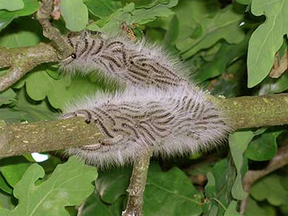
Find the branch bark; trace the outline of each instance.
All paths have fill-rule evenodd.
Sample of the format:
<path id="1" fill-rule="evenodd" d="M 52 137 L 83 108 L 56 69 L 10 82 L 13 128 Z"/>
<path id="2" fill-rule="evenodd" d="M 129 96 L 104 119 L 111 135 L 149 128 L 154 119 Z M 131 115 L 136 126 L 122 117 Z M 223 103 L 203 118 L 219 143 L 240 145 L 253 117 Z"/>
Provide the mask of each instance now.
<path id="1" fill-rule="evenodd" d="M 4 126 L 0 126 L 0 136 L 2 137 L 0 141 L 0 157 L 7 157 L 15 155 L 21 155 L 26 153 L 57 150 L 92 144 L 102 135 L 93 125 L 88 125 L 84 123 L 83 119 L 79 118 L 74 119 L 60 120 L 56 121 L 32 123 L 26 124 L 11 124 Z M 227 120 L 232 127 L 236 130 L 239 129 L 280 125 L 288 124 L 288 94 L 280 94 L 278 95 L 245 97 L 226 99 L 210 97 L 213 102 L 218 104 L 224 115 L 227 116 Z"/>
<path id="2" fill-rule="evenodd" d="M 0 92 L 7 89 L 23 77 L 27 73 L 32 70 L 36 66 L 44 63 L 53 62 L 58 62 L 59 60 L 58 55 L 55 49 L 49 44 L 41 43 L 37 45 L 32 47 L 25 47 L 9 49 L 9 48 L 0 47 L 0 68 L 10 67 L 0 78 Z"/>
<path id="3" fill-rule="evenodd" d="M 53 0 L 42 0 L 41 6 L 36 15 L 37 19 L 42 26 L 43 28 L 43 35 L 51 40 L 56 49 L 58 54 L 60 55 L 59 58 L 60 59 L 64 58 L 71 54 L 72 50 L 73 50 L 65 41 L 61 35 L 58 29 L 54 28 L 50 22 L 51 14 L 53 11 L 53 4 L 54 6 Z"/>
<path id="4" fill-rule="evenodd" d="M 10 49 L 8 48 L 0 47 L 0 68 L 10 67 L 0 78 L 0 92 L 7 89 L 23 77 L 27 73 L 31 71 L 36 66 L 44 63 L 53 62 L 57 62 L 71 54 L 73 48 L 69 46 L 61 35 L 58 29 L 53 27 L 50 21 L 50 15 L 53 10 L 53 0 L 43 0 L 40 8 L 37 12 L 37 19 L 43 28 L 43 35 L 48 38 L 53 42 L 49 44 L 40 43 L 36 46 L 30 47 L 26 47 Z"/>
<path id="5" fill-rule="evenodd" d="M 129 195 L 127 204 L 126 209 L 122 214 L 122 216 L 142 216 L 143 214 L 142 210 L 143 204 L 143 197 L 146 184 L 147 177 L 149 165 L 150 163 L 150 159 L 152 155 L 152 150 L 148 150 L 145 154 L 141 155 L 138 156 L 138 160 L 133 164 L 133 171 L 130 179 L 130 183 L 128 188 L 127 191 Z"/>
<path id="6" fill-rule="evenodd" d="M 276 95 L 254 96 L 248 96 L 233 98 L 224 99 L 212 97 L 211 101 L 219 105 L 219 109 L 222 110 L 228 121 L 231 126 L 236 130 L 238 129 L 253 128 L 268 126 L 284 125 L 288 123 L 288 94 L 280 94 Z"/>
<path id="7" fill-rule="evenodd" d="M 102 134 L 92 125 L 87 125 L 82 119 L 78 117 L 79 118 L 72 118 L 64 120 L 52 121 L 48 121 L 25 124 L 12 124 L 6 125 L 3 122 L 0 126 L 0 158 L 18 155 L 22 155 L 26 153 L 49 151 L 64 149 L 86 145 L 91 144 L 95 144 L 95 140 L 103 138 Z"/>

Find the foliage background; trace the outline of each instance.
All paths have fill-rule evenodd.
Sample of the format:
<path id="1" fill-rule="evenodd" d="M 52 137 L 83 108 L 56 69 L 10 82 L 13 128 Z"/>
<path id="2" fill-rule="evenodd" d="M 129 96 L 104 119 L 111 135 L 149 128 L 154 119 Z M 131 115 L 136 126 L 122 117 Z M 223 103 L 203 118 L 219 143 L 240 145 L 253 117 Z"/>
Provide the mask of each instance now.
<path id="1" fill-rule="evenodd" d="M 272 2 L 268 0 L 126 0 L 62 0 L 60 5 L 62 18 L 52 23 L 64 34 L 70 31 L 80 31 L 85 28 L 106 33 L 118 33 L 123 22 L 133 37 L 141 38 L 145 37 L 154 43 L 164 46 L 167 51 L 180 58 L 190 69 L 191 82 L 195 82 L 215 95 L 230 97 L 271 94 L 286 92 L 288 88 L 287 57 L 288 0 L 277 0 Z M 248 169 L 263 169 L 269 160 L 276 155 L 278 147 L 287 143 L 287 133 L 286 126 L 278 127 L 238 131 L 230 135 L 228 143 L 219 149 L 187 156 L 169 159 L 155 158 L 150 166 L 144 200 L 144 214 L 151 216 L 221 215 L 230 216 L 238 215 L 237 205 L 245 196 L 241 180 Z M 114 168 L 97 172 L 96 168 L 87 166 L 73 157 L 67 161 L 60 153 L 51 152 L 49 160 L 37 164 L 30 155 L 0 159 L 0 215 L 76 215 L 76 210 L 74 206 L 78 206 L 87 198 L 82 208 L 82 215 L 118 216 L 124 208 L 127 196 L 126 190 L 132 167 Z M 9 123 L 31 122 L 56 119 L 67 102 L 93 93 L 98 90 L 114 91 L 114 86 L 99 79 L 97 75 L 69 77 L 59 73 L 57 64 L 45 64 L 36 68 L 17 83 L 0 95 L 0 118 Z M 41 26 L 32 18 L 39 5 L 38 0 L 0 0 L 0 46 L 11 48 L 31 46 L 48 41 L 43 37 Z M 245 216 L 260 215 L 266 216 L 288 215 L 288 174 L 287 169 L 283 168 L 261 179 L 252 188 Z M 283 71 L 275 69 L 275 61 L 286 61 Z M 272 78 L 270 74 L 272 65 L 280 78 Z M 95 190 L 90 182 L 97 178 Z"/>

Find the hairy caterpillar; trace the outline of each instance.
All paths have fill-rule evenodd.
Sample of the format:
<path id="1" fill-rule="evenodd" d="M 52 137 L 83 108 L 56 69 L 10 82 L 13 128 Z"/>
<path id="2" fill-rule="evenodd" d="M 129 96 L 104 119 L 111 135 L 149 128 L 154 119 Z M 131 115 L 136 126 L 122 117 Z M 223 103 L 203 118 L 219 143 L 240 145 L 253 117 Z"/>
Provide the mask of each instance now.
<path id="1" fill-rule="evenodd" d="M 124 92 L 115 95 L 97 96 L 84 100 L 66 110 L 62 118 L 68 118 L 78 116 L 85 118 L 85 122 L 95 124 L 104 135 L 105 139 L 99 141 L 93 145 L 68 150 L 70 154 L 77 154 L 84 158 L 90 163 L 102 166 L 110 164 L 123 164 L 134 161 L 138 154 L 145 152 L 148 148 L 152 148 L 155 154 L 170 155 L 195 152 L 200 149 L 206 149 L 221 142 L 230 129 L 217 107 L 205 99 L 205 94 L 192 85 L 184 78 L 176 73 L 178 68 L 166 58 L 163 52 L 158 49 L 147 46 L 142 43 L 134 44 L 121 38 L 105 38 L 98 36 L 94 37 L 85 32 L 73 37 L 68 37 L 67 41 L 75 49 L 70 57 L 63 61 L 62 68 L 68 71 L 79 70 L 79 73 L 87 73 L 97 69 L 107 76 L 117 79 L 128 87 Z"/>
<path id="2" fill-rule="evenodd" d="M 183 71 L 184 69 L 179 66 L 168 58 L 161 49 L 146 45 L 145 42 L 133 43 L 120 37 L 105 38 L 98 35 L 92 35 L 85 31 L 80 34 L 73 35 L 73 34 L 68 35 L 67 42 L 74 48 L 74 53 L 62 62 L 62 69 L 63 69 L 69 72 L 80 71 L 85 74 L 93 71 L 98 70 L 106 76 L 117 80 L 127 85 L 125 87 L 136 86 L 152 86 L 160 88 L 164 88 L 174 86 L 188 85 L 187 80 L 181 77 L 176 71 Z"/>

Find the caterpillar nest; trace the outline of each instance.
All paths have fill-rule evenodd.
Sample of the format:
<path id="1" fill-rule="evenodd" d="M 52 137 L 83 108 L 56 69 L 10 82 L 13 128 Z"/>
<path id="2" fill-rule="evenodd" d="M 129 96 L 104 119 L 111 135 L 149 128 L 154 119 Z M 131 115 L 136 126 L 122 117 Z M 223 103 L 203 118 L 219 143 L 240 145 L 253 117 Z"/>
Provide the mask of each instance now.
<path id="1" fill-rule="evenodd" d="M 67 108 L 62 118 L 69 118 L 77 116 L 83 117 L 86 123 L 94 124 L 103 134 L 105 138 L 97 141 L 92 145 L 69 149 L 67 153 L 79 155 L 89 163 L 104 167 L 111 164 L 121 165 L 137 160 L 137 155 L 145 153 L 148 149 L 152 149 L 154 153 L 164 156 L 169 156 L 177 154 L 194 153 L 201 149 L 210 149 L 223 141 L 230 130 L 229 126 L 225 123 L 225 119 L 216 106 L 206 99 L 204 93 L 177 72 L 185 70 L 175 61 L 170 59 L 160 48 L 149 45 L 144 41 L 137 43 L 133 43 L 122 37 L 104 37 L 97 35 L 93 35 L 85 31 L 79 34 L 70 34 L 67 38 L 67 42 L 74 48 L 74 53 L 62 62 L 61 68 L 68 73 L 78 72 L 83 74 L 92 73 L 96 71 L 100 72 L 103 76 L 115 79 L 126 86 L 125 92 L 119 92 L 114 95 L 99 95 L 92 98 L 87 98 Z"/>

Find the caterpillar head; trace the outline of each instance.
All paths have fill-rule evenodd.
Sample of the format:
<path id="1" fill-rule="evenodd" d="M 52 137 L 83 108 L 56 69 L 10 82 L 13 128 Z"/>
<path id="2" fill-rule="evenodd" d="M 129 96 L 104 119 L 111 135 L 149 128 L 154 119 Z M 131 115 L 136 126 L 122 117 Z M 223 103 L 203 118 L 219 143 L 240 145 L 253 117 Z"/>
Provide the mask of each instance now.
<path id="1" fill-rule="evenodd" d="M 100 52 L 104 44 L 102 37 L 100 32 L 96 32 L 84 31 L 83 32 L 77 33 L 69 33 L 66 38 L 66 42 L 73 48 L 73 52 L 66 58 L 61 62 L 62 66 L 60 67 L 66 71 L 71 71 L 80 70 L 82 71 L 89 70 L 89 66 L 93 60 L 91 59 L 95 56 Z"/>

